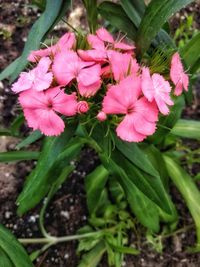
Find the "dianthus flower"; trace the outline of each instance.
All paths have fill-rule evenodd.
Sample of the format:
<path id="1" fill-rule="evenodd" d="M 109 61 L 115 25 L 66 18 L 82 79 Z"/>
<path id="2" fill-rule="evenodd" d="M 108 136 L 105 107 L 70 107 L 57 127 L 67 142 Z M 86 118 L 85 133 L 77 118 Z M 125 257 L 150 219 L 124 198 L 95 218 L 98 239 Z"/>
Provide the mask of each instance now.
<path id="1" fill-rule="evenodd" d="M 95 94 L 99 89 L 101 85 L 101 77 L 100 79 L 101 71 L 101 66 L 98 64 L 93 63 L 95 62 L 84 62 L 84 61 L 80 59 L 76 52 L 72 51 L 63 51 L 59 53 L 55 56 L 55 57 L 52 69 L 54 74 L 57 81 L 60 85 L 68 85 L 72 80 L 76 79 L 78 83 L 78 88 L 79 92 L 82 96 L 89 97 Z"/>
<path id="2" fill-rule="evenodd" d="M 48 136 L 54 136 L 58 135 L 64 131 L 65 126 L 64 121 L 55 113 L 59 113 L 67 116 L 71 116 L 75 115 L 77 111 L 77 107 L 76 94 L 74 93 L 70 95 L 65 94 L 63 90 L 60 89 L 60 87 L 55 87 L 44 91 L 38 92 L 32 89 L 22 92 L 19 96 L 19 101 L 23 109 L 25 117 L 29 126 L 35 130 L 38 129 L 44 134 Z"/>
<path id="3" fill-rule="evenodd" d="M 13 84 L 11 89 L 15 92 L 18 93 L 27 90 L 32 89 L 37 91 L 41 91 L 47 89 L 51 84 L 53 77 L 52 73 L 48 71 L 51 64 L 51 60 L 47 57 L 45 57 L 41 59 L 36 67 L 28 72 L 22 72 L 19 77 L 18 81 Z"/>
<path id="4" fill-rule="evenodd" d="M 169 82 L 164 79 L 161 75 L 156 73 L 151 76 L 150 73 L 149 68 L 143 67 L 142 72 L 142 91 L 145 97 L 151 102 L 155 100 L 156 104 L 157 104 L 158 108 L 162 114 L 166 115 L 169 113 L 169 109 L 167 105 L 173 105 L 173 102 L 170 97 L 171 88 Z"/>
<path id="5" fill-rule="evenodd" d="M 179 55 L 178 52 L 172 56 L 170 73 L 170 77 L 175 86 L 175 89 L 174 94 L 177 96 L 181 95 L 183 91 L 183 90 L 188 91 L 189 79 L 188 75 L 184 72 L 184 69 Z"/>
<path id="6" fill-rule="evenodd" d="M 122 120 L 117 127 L 116 131 L 118 136 L 123 140 L 131 142 L 139 142 L 144 140 L 148 135 L 152 135 L 156 129 L 156 122 L 158 119 L 158 110 L 156 106 L 155 102 L 150 103 L 145 97 L 141 97 L 141 82 L 140 77 L 135 75 L 131 75 L 124 79 L 118 84 L 109 87 L 106 95 L 103 100 L 103 106 L 102 111 L 107 114 L 120 114 L 125 115 Z"/>
<path id="7" fill-rule="evenodd" d="M 55 45 L 45 48 L 47 49 L 42 49 L 34 51 L 32 51 L 28 57 L 28 60 L 32 62 L 37 62 L 40 58 L 48 56 L 54 57 L 57 53 L 63 50 L 66 51 L 73 48 L 74 45 L 75 47 L 76 41 L 74 33 L 66 33 L 61 37 Z"/>

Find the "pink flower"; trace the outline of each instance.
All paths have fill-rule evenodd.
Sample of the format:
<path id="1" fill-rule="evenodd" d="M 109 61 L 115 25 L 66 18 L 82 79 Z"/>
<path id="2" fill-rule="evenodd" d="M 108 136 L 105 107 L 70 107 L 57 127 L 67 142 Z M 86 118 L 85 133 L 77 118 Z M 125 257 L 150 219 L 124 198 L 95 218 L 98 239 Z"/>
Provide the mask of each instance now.
<path id="1" fill-rule="evenodd" d="M 109 43 L 113 45 L 113 48 L 122 50 L 127 51 L 133 51 L 135 48 L 135 46 L 126 44 L 120 41 L 118 41 L 116 42 L 110 33 L 104 28 L 101 28 L 96 31 L 96 33 L 98 38 L 104 42 Z"/>
<path id="2" fill-rule="evenodd" d="M 135 74 L 138 72 L 139 68 L 139 66 L 136 60 L 137 59 L 133 59 L 131 54 L 121 53 L 116 51 L 110 50 L 108 52 L 108 56 L 112 72 L 113 72 L 114 79 L 117 81 L 119 81 L 131 74 Z"/>
<path id="3" fill-rule="evenodd" d="M 75 46 L 76 41 L 74 33 L 66 33 L 60 38 L 56 44 L 45 49 L 35 50 L 37 51 L 32 51 L 28 57 L 28 60 L 32 62 L 37 62 L 41 57 L 52 56 L 54 57 L 56 54 L 62 50 L 66 51 L 70 49 L 72 49 L 73 46 Z"/>
<path id="4" fill-rule="evenodd" d="M 87 102 L 85 101 L 81 101 L 77 103 L 77 112 L 81 114 L 81 113 L 85 113 L 89 110 L 89 106 Z"/>
<path id="5" fill-rule="evenodd" d="M 100 121 L 105 121 L 107 118 L 106 112 L 105 114 L 103 111 L 100 111 L 97 115 L 97 119 Z"/>
<path id="6" fill-rule="evenodd" d="M 123 51 L 123 52 L 127 52 L 133 54 L 133 50 L 136 48 L 132 45 L 129 45 L 119 41 L 116 42 L 111 34 L 104 28 L 101 28 L 96 31 L 96 35 L 90 34 L 87 36 L 87 40 L 92 49 L 90 50 L 78 50 L 78 53 L 81 58 L 86 61 L 94 61 L 99 63 L 103 63 L 107 61 L 107 51 L 110 49 L 119 49 Z"/>
<path id="7" fill-rule="evenodd" d="M 43 57 L 39 62 L 36 68 L 33 69 L 28 72 L 22 72 L 17 82 L 14 83 L 11 88 L 14 92 L 19 93 L 19 92 L 31 89 L 38 91 L 41 91 L 47 89 L 51 84 L 53 77 L 52 73 L 47 71 L 49 68 L 51 64 L 51 60 L 47 57 Z"/>
<path id="8" fill-rule="evenodd" d="M 45 91 L 39 92 L 32 89 L 24 92 L 20 93 L 19 97 L 19 101 L 23 109 L 25 117 L 29 126 L 35 130 L 38 129 L 44 134 L 48 136 L 56 136 L 63 132 L 65 125 L 63 120 L 56 114 L 57 112 L 64 115 L 68 116 L 72 116 L 76 114 L 77 106 L 76 96 L 75 93 L 69 95 L 65 94 L 63 90 L 60 89 L 60 87 L 55 87 L 49 89 Z"/>
<path id="9" fill-rule="evenodd" d="M 184 69 L 179 55 L 177 51 L 173 56 L 171 62 L 170 77 L 175 86 L 175 90 L 174 94 L 177 96 L 181 95 L 183 91 L 183 89 L 186 91 L 188 91 L 189 82 L 189 78 L 187 74 L 184 71 Z"/>
<path id="10" fill-rule="evenodd" d="M 153 74 L 151 78 L 149 68 L 144 67 L 142 70 L 142 91 L 145 97 L 146 97 L 151 103 L 154 99 L 156 103 L 158 107 L 158 108 L 162 114 L 166 115 L 169 113 L 169 109 L 167 105 L 173 105 L 173 102 L 170 97 L 171 88 L 169 82 L 164 79 L 160 74 Z"/>
<path id="11" fill-rule="evenodd" d="M 108 114 L 121 114 L 125 116 L 119 124 L 116 130 L 118 136 L 123 140 L 131 142 L 139 142 L 144 140 L 148 135 L 152 135 L 156 129 L 156 122 L 158 119 L 158 110 L 154 102 L 150 103 L 145 97 L 141 97 L 141 82 L 140 77 L 131 75 L 122 80 L 118 85 L 110 86 L 105 97 L 103 101 L 103 107 L 102 111 Z"/>
<path id="12" fill-rule="evenodd" d="M 60 85 L 67 85 L 74 79 L 76 79 L 78 83 L 78 87 L 79 91 L 82 96 L 89 97 L 95 94 L 99 89 L 101 85 L 100 74 L 101 76 L 101 66 L 98 64 L 94 64 L 94 62 L 86 62 L 82 61 L 74 51 L 67 51 L 67 53 L 63 51 L 62 51 L 55 56 L 54 63 L 52 69 L 54 74 L 57 81 Z"/>

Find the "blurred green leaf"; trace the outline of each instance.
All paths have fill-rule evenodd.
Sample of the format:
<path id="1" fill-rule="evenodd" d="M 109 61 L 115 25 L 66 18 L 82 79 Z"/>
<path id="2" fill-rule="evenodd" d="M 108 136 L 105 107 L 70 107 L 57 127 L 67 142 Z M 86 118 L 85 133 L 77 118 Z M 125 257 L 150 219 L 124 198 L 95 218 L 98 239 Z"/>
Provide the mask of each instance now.
<path id="1" fill-rule="evenodd" d="M 39 158 L 40 153 L 36 151 L 10 151 L 8 152 L 1 152 L 0 155 L 0 162 L 9 162 L 14 161 L 31 160 L 35 160 Z"/>
<path id="2" fill-rule="evenodd" d="M 97 0 L 83 0 L 83 2 L 85 6 L 87 14 L 88 23 L 90 28 L 90 32 L 93 33 L 95 33 L 97 26 L 97 18 L 98 14 L 97 9 Z"/>
<path id="3" fill-rule="evenodd" d="M 17 116 L 11 124 L 10 129 L 10 130 L 12 134 L 12 135 L 17 136 L 19 135 L 20 129 L 20 128 L 24 122 L 24 118 L 25 120 L 23 113 L 21 113 L 21 114 Z"/>
<path id="4" fill-rule="evenodd" d="M 68 126 L 64 133 L 57 137 L 46 137 L 44 140 L 44 145 L 41 153 L 36 167 L 31 173 L 28 177 L 25 183 L 23 190 L 20 194 L 17 200 L 18 208 L 18 213 L 22 214 L 39 203 L 40 200 L 46 195 L 55 179 L 61 174 L 62 168 L 66 167 L 79 150 L 79 144 L 77 141 L 77 146 L 68 147 L 70 141 L 75 132 L 76 126 L 72 125 L 73 126 Z"/>
<path id="5" fill-rule="evenodd" d="M 112 244 L 110 244 L 112 248 L 116 251 L 124 254 L 137 255 L 140 253 L 138 249 L 137 251 L 137 249 L 132 247 L 120 246 Z"/>
<path id="6" fill-rule="evenodd" d="M 12 135 L 12 134 L 9 129 L 5 129 L 1 128 L 0 131 L 0 136 L 8 136 Z"/>
<path id="7" fill-rule="evenodd" d="M 16 267 L 33 267 L 33 265 L 28 255 L 22 246 L 15 238 L 11 233 L 11 232 L 7 230 L 4 226 L 0 225 L 0 248 L 4 251 L 5 251 L 7 255 L 14 265 Z M 8 266 L 4 265 L 6 266 L 5 267 L 10 267 Z M 1 266 L 4 267 L 2 264 Z"/>
<path id="8" fill-rule="evenodd" d="M 167 167 L 168 173 L 173 182 L 176 186 L 177 188 L 180 192 L 183 197 L 190 212 L 194 220 L 196 227 L 197 242 L 197 246 L 200 246 L 200 204 L 199 206 L 200 200 L 200 192 L 198 188 L 191 177 L 187 174 L 185 170 L 170 157 L 165 155 L 164 158 Z"/>
<path id="9" fill-rule="evenodd" d="M 137 188 L 132 179 L 132 176 L 135 176 L 135 173 L 131 174 L 131 177 L 127 175 L 126 171 L 127 169 L 123 167 L 123 169 L 119 164 L 119 163 L 123 157 L 118 158 L 119 154 L 115 156 L 120 160 L 116 162 L 115 163 L 115 158 L 114 160 L 110 158 L 108 162 L 107 159 L 101 158 L 105 166 L 110 172 L 114 174 L 126 193 L 127 200 L 131 208 L 131 209 L 134 213 L 139 221 L 145 226 L 155 232 L 159 231 L 159 221 L 158 210 L 154 203 L 148 198 Z"/>
<path id="10" fill-rule="evenodd" d="M 16 149 L 20 149 L 29 145 L 33 143 L 42 137 L 42 133 L 38 130 L 37 130 L 35 131 L 34 131 L 27 137 L 16 146 Z"/>
<path id="11" fill-rule="evenodd" d="M 136 143 L 132 143 L 123 141 L 117 137 L 115 137 L 115 144 L 118 150 L 129 160 L 136 166 L 145 172 L 153 176 L 159 176 L 159 175 L 157 171 L 153 166 L 149 160 L 147 154 L 144 153 L 139 147 Z"/>
<path id="12" fill-rule="evenodd" d="M 101 195 L 107 181 L 108 176 L 109 174 L 107 170 L 101 165 L 100 165 L 91 173 L 85 178 L 85 186 L 87 197 L 87 203 L 88 209 L 90 213 L 91 214 L 95 212 L 98 206 L 98 204 L 101 199 Z"/>
<path id="13" fill-rule="evenodd" d="M 180 96 L 174 100 L 174 105 L 170 110 L 170 114 L 167 116 L 161 116 L 157 125 L 158 127 L 158 128 L 154 135 L 149 137 L 148 139 L 153 143 L 156 144 L 161 144 L 165 139 L 180 117 L 182 113 L 183 107 L 184 109 L 185 103 L 184 96 Z"/>
<path id="14" fill-rule="evenodd" d="M 0 266 L 3 267 L 14 267 L 13 263 L 11 261 L 6 253 L 1 249 L 0 250 Z"/>
<path id="15" fill-rule="evenodd" d="M 0 81 L 10 77 L 13 73 L 18 65 L 21 59 L 20 58 L 19 56 L 17 59 L 16 59 L 5 68 L 0 74 Z"/>
<path id="16" fill-rule="evenodd" d="M 122 7 L 126 13 L 129 18 L 138 29 L 139 26 L 141 21 L 141 17 L 144 13 L 145 9 L 145 5 L 143 0 L 138 0 L 134 1 L 130 0 L 121 0 L 120 2 Z"/>
<path id="17" fill-rule="evenodd" d="M 136 42 L 137 52 L 142 55 L 146 52 L 150 45 L 152 41 L 163 25 L 173 14 L 190 3 L 194 1 L 190 0 L 162 0 L 164 1 L 156 0 L 152 0 L 149 4 L 146 9 L 139 28 L 138 30 Z"/>
<path id="18" fill-rule="evenodd" d="M 78 267 L 97 267 L 102 258 L 103 254 L 105 253 L 106 249 L 105 245 L 103 241 L 101 241 L 89 252 L 83 255 L 79 264 Z"/>
<path id="19" fill-rule="evenodd" d="M 27 38 L 27 40 L 22 54 L 16 68 L 13 73 L 12 72 L 11 79 L 12 81 L 16 79 L 20 72 L 26 67 L 27 63 L 28 63 L 27 58 L 30 52 L 30 51 L 38 49 L 42 40 L 43 40 L 46 34 L 49 30 L 53 24 L 60 12 L 63 2 L 62 0 L 56 0 L 58 1 L 52 0 L 47 0 L 46 7 L 44 12 L 34 24 L 31 29 Z"/>
<path id="20" fill-rule="evenodd" d="M 178 136 L 186 138 L 196 139 L 200 139 L 200 121 L 190 120 L 185 119 L 181 119 L 177 121 L 177 122 L 174 126 L 171 131 L 171 133 L 177 136 Z"/>
<path id="21" fill-rule="evenodd" d="M 134 40 L 134 39 L 136 35 L 136 30 L 137 30 L 135 26 L 132 22 L 128 17 L 121 6 L 118 4 L 107 1 L 105 1 L 101 3 L 98 8 L 99 12 L 103 18 L 110 22 L 110 24 L 117 28 L 119 30 L 126 34 L 129 38 Z"/>
<path id="22" fill-rule="evenodd" d="M 200 58 L 199 48 L 200 46 L 200 32 L 198 32 L 181 50 L 181 54 L 184 61 L 187 67 L 191 69 L 194 65 L 195 67 L 196 62 L 198 62 Z M 189 71 L 190 73 L 190 70 Z"/>

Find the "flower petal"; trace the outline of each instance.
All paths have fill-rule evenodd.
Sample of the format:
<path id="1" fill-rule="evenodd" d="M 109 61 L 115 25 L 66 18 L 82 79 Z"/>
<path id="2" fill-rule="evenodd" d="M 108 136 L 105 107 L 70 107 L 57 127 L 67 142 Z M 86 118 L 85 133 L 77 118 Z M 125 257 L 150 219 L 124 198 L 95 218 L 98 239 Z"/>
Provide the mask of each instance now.
<path id="1" fill-rule="evenodd" d="M 153 122 L 158 120 L 158 109 L 156 104 L 155 101 L 151 102 L 148 101 L 145 97 L 141 97 L 138 101 L 136 101 L 134 106 L 135 108 L 135 112 L 140 113 L 142 115 L 146 114 L 145 115 L 145 119 L 149 121 L 149 122 Z"/>
<path id="2" fill-rule="evenodd" d="M 100 89 L 101 85 L 101 80 L 99 80 L 94 83 L 87 86 L 86 86 L 79 82 L 78 84 L 78 88 L 80 95 L 86 97 L 90 97 L 96 94 L 96 92 Z"/>
<path id="3" fill-rule="evenodd" d="M 114 85 L 109 87 L 106 95 L 103 100 L 103 111 L 108 114 L 127 114 L 129 109 L 133 109 L 135 103 L 137 99 L 141 93 L 141 81 L 139 76 L 135 76 L 131 75 L 121 81 L 118 85 Z"/>
<path id="4" fill-rule="evenodd" d="M 101 28 L 97 30 L 96 33 L 99 39 L 100 39 L 105 42 L 112 43 L 114 43 L 114 40 L 112 35 L 104 28 Z"/>
<path id="5" fill-rule="evenodd" d="M 48 101 L 43 91 L 42 92 L 38 92 L 32 89 L 25 91 L 21 93 L 20 93 L 19 97 L 19 101 L 24 110 L 26 108 L 33 109 L 45 109 L 48 105 Z"/>
<path id="6" fill-rule="evenodd" d="M 145 135 L 141 134 L 135 129 L 133 117 L 130 115 L 126 115 L 122 121 L 121 121 L 116 130 L 117 134 L 122 140 L 130 142 L 139 142 L 143 141 L 146 137 Z"/>
<path id="7" fill-rule="evenodd" d="M 38 121 L 39 130 L 44 134 L 48 136 L 57 136 L 61 134 L 64 131 L 65 125 L 62 119 L 52 110 L 35 110 L 36 113 L 38 113 L 39 123 Z"/>
<path id="8" fill-rule="evenodd" d="M 88 34 L 87 39 L 88 42 L 91 47 L 92 48 L 98 50 L 105 50 L 105 46 L 103 41 L 99 39 L 96 35 L 90 34 Z"/>
<path id="9" fill-rule="evenodd" d="M 144 95 L 148 100 L 148 101 L 152 102 L 154 98 L 154 92 L 155 94 L 152 78 L 151 80 L 151 76 L 150 73 L 149 68 L 143 67 L 142 70 L 142 81 L 141 85 L 142 87 L 142 91 Z"/>
<path id="10" fill-rule="evenodd" d="M 137 132 L 144 135 L 148 136 L 153 134 L 155 132 L 156 128 L 156 123 L 154 122 L 150 122 L 145 118 L 146 116 L 146 114 L 143 114 L 143 115 L 139 113 L 133 113 L 132 115 L 134 126 Z"/>
<path id="11" fill-rule="evenodd" d="M 71 50 L 67 51 L 62 51 L 58 53 L 55 57 L 54 62 L 52 68 L 53 74 L 54 74 L 57 81 L 60 85 L 66 85 L 75 78 L 80 68 L 80 64 L 79 66 L 80 61 L 77 54 L 73 51 L 69 51 Z"/>
<path id="12" fill-rule="evenodd" d="M 81 69 L 78 75 L 77 79 L 78 83 L 81 83 L 81 85 L 88 86 L 93 84 L 99 81 L 100 80 L 101 68 L 99 64 L 96 64 L 96 65 L 86 68 Z"/>

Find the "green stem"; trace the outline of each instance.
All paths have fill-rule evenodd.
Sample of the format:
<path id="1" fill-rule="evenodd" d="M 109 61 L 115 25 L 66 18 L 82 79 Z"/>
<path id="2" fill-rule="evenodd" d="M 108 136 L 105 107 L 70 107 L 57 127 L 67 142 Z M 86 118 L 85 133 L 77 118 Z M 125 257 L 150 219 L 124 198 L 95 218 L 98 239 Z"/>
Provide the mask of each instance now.
<path id="1" fill-rule="evenodd" d="M 105 235 L 108 232 L 113 232 L 116 228 L 117 227 L 113 227 L 105 230 L 101 230 L 99 231 L 82 234 L 68 236 L 58 237 L 50 236 L 42 238 L 26 238 L 18 239 L 19 242 L 23 244 L 49 244 L 53 245 L 58 243 L 67 242 L 69 241 L 82 239 L 92 237 L 101 234 L 101 235 Z"/>

